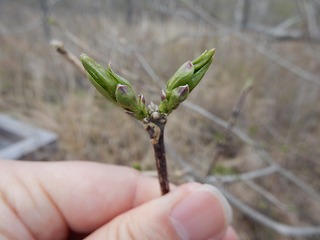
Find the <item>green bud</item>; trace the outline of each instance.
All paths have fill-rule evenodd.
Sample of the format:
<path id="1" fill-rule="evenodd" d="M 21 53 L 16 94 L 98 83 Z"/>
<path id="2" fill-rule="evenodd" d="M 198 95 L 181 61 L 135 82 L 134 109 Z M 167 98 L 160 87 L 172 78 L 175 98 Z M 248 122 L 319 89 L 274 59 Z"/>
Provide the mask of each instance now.
<path id="1" fill-rule="evenodd" d="M 145 105 L 145 99 L 143 95 L 141 93 L 138 97 L 138 111 L 137 109 L 135 117 L 140 120 L 144 118 L 148 115 L 148 111 Z"/>
<path id="2" fill-rule="evenodd" d="M 168 101 L 167 106 L 167 113 L 169 113 L 173 110 L 178 107 L 178 105 L 184 101 L 187 97 L 189 94 L 189 87 L 187 84 L 183 86 L 180 86 L 172 90 L 170 98 Z"/>
<path id="3" fill-rule="evenodd" d="M 127 110 L 129 110 L 133 112 L 136 112 L 138 108 L 138 106 L 136 96 L 134 92 L 131 88 L 126 85 L 118 84 L 115 93 L 116 101 L 119 106 Z"/>
<path id="4" fill-rule="evenodd" d="M 82 54 L 80 59 L 85 69 L 88 73 L 89 75 L 89 79 L 91 82 L 100 93 L 108 99 L 115 103 L 116 100 L 114 94 L 117 84 L 118 84 L 112 76 L 112 75 L 108 74 L 104 68 L 86 55 Z"/>
<path id="5" fill-rule="evenodd" d="M 192 62 L 194 66 L 194 70 L 195 72 L 202 68 L 204 66 L 212 59 L 215 52 L 215 51 L 214 47 L 213 49 L 207 50 L 199 56 L 199 57 L 192 61 Z"/>
<path id="6" fill-rule="evenodd" d="M 105 97 L 113 102 L 115 102 L 114 92 L 110 89 L 115 89 L 117 85 L 118 84 L 111 79 L 110 79 L 104 68 L 86 55 L 87 54 L 81 54 L 81 55 L 80 59 L 84 68 L 88 73 L 89 75 L 89 79 L 95 88 Z"/>
<path id="7" fill-rule="evenodd" d="M 167 113 L 168 111 L 168 100 L 166 92 L 162 89 L 160 93 L 161 103 L 160 101 L 159 107 L 159 111 L 163 113 Z M 168 94 L 171 95 L 171 94 L 172 93 Z"/>
<path id="8" fill-rule="evenodd" d="M 162 91 L 160 95 L 161 101 L 159 107 L 160 112 L 165 113 L 169 113 L 174 109 L 183 101 L 184 101 L 189 94 L 198 84 L 201 80 L 211 64 L 213 60 L 215 49 L 210 49 L 212 50 L 207 50 L 203 53 L 197 58 L 191 62 L 189 61 L 182 65 L 167 83 L 166 92 Z"/>
<path id="9" fill-rule="evenodd" d="M 115 73 L 111 68 L 109 63 L 108 69 L 105 69 L 100 65 L 83 53 L 81 56 L 81 61 L 85 69 L 89 73 L 89 78 L 92 83 L 100 93 L 108 99 L 124 108 L 129 109 L 129 105 L 131 109 L 133 104 L 126 104 L 124 100 L 121 96 L 121 93 L 127 97 L 128 99 L 128 95 L 135 95 L 133 90 L 129 81 Z M 116 92 L 119 84 L 127 87 L 127 89 L 124 87 L 120 87 L 118 90 L 118 96 L 122 103 L 121 105 L 116 97 Z M 136 103 L 136 99 L 134 102 Z"/>
<path id="10" fill-rule="evenodd" d="M 187 61 L 189 62 L 184 63 L 169 80 L 166 87 L 167 93 L 169 93 L 174 89 L 180 86 L 182 86 L 188 83 L 188 82 L 192 77 L 194 73 L 194 69 L 193 65 L 191 61 Z"/>

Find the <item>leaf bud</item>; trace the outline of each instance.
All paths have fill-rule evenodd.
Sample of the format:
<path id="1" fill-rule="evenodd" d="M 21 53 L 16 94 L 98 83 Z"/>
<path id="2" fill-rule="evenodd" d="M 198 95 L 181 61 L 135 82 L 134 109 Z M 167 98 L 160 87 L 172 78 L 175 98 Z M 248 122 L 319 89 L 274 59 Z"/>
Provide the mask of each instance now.
<path id="1" fill-rule="evenodd" d="M 136 116 L 134 116 L 138 119 L 142 119 L 144 118 L 148 115 L 148 111 L 146 106 L 145 105 L 145 99 L 143 95 L 141 93 L 138 97 L 138 109 L 136 111 Z"/>
<path id="2" fill-rule="evenodd" d="M 136 112 L 137 108 L 138 108 L 137 103 L 136 96 L 134 92 L 131 88 L 126 85 L 118 84 L 115 93 L 116 101 L 119 106 L 127 110 L 132 110 L 130 111 Z"/>
<path id="3" fill-rule="evenodd" d="M 92 59 L 86 55 L 82 54 L 80 59 L 85 69 L 89 75 L 89 79 L 91 82 L 100 93 L 108 99 L 114 102 L 116 101 L 114 94 L 117 85 L 117 81 L 111 76 L 106 71 L 102 66 L 97 63 Z"/>
<path id="4" fill-rule="evenodd" d="M 168 99 L 167 110 L 168 112 L 166 113 L 170 113 L 173 109 L 177 108 L 179 104 L 183 102 L 187 97 L 189 94 L 189 87 L 186 83 L 186 85 L 177 87 L 178 88 L 173 89 L 169 100 Z"/>
<path id="5" fill-rule="evenodd" d="M 168 94 L 169 92 L 169 95 L 171 91 L 176 88 L 180 86 L 182 86 L 188 83 L 188 82 L 192 77 L 194 73 L 194 67 L 191 61 L 187 61 L 189 62 L 184 63 L 169 80 L 168 80 L 166 88 Z"/>

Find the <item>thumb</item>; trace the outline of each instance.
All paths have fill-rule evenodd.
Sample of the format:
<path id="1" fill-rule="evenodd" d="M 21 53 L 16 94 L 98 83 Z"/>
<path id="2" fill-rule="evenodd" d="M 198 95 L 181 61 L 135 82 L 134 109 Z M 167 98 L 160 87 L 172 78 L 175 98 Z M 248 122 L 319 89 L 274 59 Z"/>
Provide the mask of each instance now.
<path id="1" fill-rule="evenodd" d="M 232 212 L 230 206 L 224 197 L 218 189 L 210 185 L 203 185 L 196 183 L 190 183 L 179 187 L 172 192 L 162 197 L 153 200 L 118 216 L 89 236 L 88 239 L 111 239 L 120 240 L 124 239 L 129 240 L 137 239 L 156 240 L 168 239 L 176 240 L 180 239 L 193 240 L 222 239 L 232 218 Z"/>

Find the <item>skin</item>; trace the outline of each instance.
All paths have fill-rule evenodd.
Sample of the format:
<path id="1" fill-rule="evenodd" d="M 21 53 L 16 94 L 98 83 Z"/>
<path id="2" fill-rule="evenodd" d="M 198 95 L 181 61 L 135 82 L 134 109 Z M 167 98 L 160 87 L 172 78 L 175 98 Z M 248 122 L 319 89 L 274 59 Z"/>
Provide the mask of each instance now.
<path id="1" fill-rule="evenodd" d="M 145 235 L 145 239 L 150 239 L 148 229 L 143 225 L 157 226 L 164 232 L 166 239 L 180 239 L 167 219 L 166 212 L 162 213 L 157 204 L 161 201 L 165 204 L 171 199 L 182 199 L 189 194 L 191 185 L 196 186 L 201 184 L 194 183 L 176 188 L 172 186 L 174 198 L 166 196 L 159 198 L 160 194 L 159 185 L 156 179 L 146 177 L 131 168 L 96 163 L 72 161 L 62 162 L 33 162 L 6 160 L 0 160 L 0 239 L 45 239 L 81 239 L 86 236 L 90 239 L 133 239 L 140 234 Z M 238 239 L 236 234 L 232 228 L 228 227 L 222 240 L 234 240 Z M 141 223 L 141 216 L 144 216 L 144 223 L 134 228 L 129 225 Z M 140 232 L 136 233 L 137 228 Z"/>

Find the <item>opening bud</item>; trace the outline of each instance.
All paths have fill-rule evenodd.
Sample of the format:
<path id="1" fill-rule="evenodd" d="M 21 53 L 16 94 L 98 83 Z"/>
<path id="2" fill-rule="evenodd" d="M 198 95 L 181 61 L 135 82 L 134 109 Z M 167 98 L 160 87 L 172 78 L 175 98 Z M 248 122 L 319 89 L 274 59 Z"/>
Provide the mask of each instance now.
<path id="1" fill-rule="evenodd" d="M 203 77 L 210 66 L 213 60 L 214 59 L 210 59 L 206 64 L 196 71 L 191 79 L 188 84 L 190 88 L 190 92 L 196 87 Z"/>
<path id="2" fill-rule="evenodd" d="M 127 110 L 132 110 L 130 111 L 136 112 L 138 108 L 137 103 L 136 96 L 134 92 L 131 87 L 129 87 L 126 85 L 118 84 L 115 93 L 116 101 L 119 106 Z"/>
<path id="3" fill-rule="evenodd" d="M 166 113 L 169 113 L 176 108 L 177 108 L 180 103 L 181 103 L 188 97 L 189 93 L 189 87 L 186 83 L 186 85 L 178 87 L 178 88 L 173 89 L 172 93 L 171 94 L 170 98 L 168 101 L 167 108 L 168 112 Z"/>
<path id="4" fill-rule="evenodd" d="M 195 72 L 202 68 L 204 66 L 213 58 L 215 51 L 214 47 L 213 49 L 207 50 L 199 56 L 199 57 L 192 61 L 192 62 L 194 66 Z"/>
<path id="5" fill-rule="evenodd" d="M 140 120 L 144 118 L 148 115 L 148 111 L 146 106 L 145 105 L 145 98 L 141 93 L 138 97 L 138 108 L 136 112 L 135 117 Z"/>
<path id="6" fill-rule="evenodd" d="M 188 82 L 192 77 L 194 73 L 194 67 L 192 62 L 191 61 L 187 61 L 189 62 L 184 63 L 169 80 L 166 87 L 167 93 L 169 93 L 174 89 L 180 86 L 182 86 L 188 83 Z"/>

